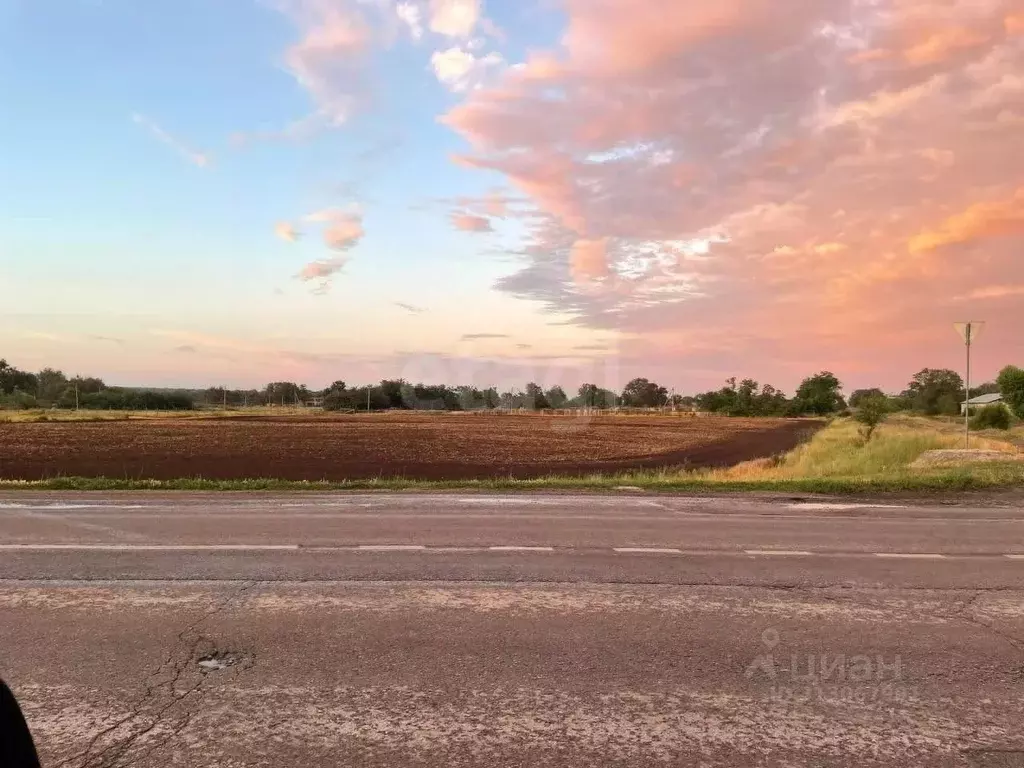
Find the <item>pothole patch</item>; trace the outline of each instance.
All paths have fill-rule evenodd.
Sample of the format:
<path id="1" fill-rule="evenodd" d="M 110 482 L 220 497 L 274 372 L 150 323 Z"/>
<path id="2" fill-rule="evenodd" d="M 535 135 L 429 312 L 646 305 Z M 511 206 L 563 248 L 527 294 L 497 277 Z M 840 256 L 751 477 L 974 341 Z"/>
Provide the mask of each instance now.
<path id="1" fill-rule="evenodd" d="M 200 669 L 204 672 L 212 672 L 221 671 L 228 668 L 242 664 L 246 661 L 246 657 L 242 654 L 229 651 L 218 651 L 205 655 L 199 658 L 197 663 Z"/>

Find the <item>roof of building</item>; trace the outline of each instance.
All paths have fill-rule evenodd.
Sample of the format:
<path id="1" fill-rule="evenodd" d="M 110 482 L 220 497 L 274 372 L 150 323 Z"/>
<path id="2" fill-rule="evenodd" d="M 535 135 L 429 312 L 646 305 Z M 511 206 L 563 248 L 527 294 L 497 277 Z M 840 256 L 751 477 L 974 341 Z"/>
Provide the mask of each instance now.
<path id="1" fill-rule="evenodd" d="M 982 405 L 1001 402 L 1002 398 L 1001 393 L 992 393 L 990 394 L 985 394 L 977 396 L 961 404 L 976 405 Z"/>

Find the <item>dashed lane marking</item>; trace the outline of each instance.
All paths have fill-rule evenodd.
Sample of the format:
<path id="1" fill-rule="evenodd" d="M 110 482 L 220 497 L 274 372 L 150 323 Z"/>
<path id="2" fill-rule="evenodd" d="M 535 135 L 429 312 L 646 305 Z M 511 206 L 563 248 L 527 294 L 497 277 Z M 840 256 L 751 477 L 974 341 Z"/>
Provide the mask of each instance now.
<path id="1" fill-rule="evenodd" d="M 757 556 L 813 556 L 815 553 L 808 551 L 784 550 L 744 550 L 745 554 Z"/>
<path id="2" fill-rule="evenodd" d="M 646 548 L 624 547 L 614 548 L 615 553 L 626 554 L 682 554 L 682 550 L 675 548 Z"/>

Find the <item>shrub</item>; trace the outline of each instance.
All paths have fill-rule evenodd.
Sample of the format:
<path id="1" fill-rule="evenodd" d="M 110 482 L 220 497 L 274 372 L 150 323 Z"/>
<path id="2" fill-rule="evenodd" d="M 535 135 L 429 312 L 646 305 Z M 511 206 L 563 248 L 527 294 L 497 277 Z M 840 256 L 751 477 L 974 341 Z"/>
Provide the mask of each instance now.
<path id="1" fill-rule="evenodd" d="M 1011 417 L 1008 409 L 1000 404 L 991 404 L 983 407 L 976 412 L 970 423 L 972 428 L 977 429 L 999 429 L 1006 430 L 1010 428 L 1011 424 Z"/>
<path id="2" fill-rule="evenodd" d="M 873 394 L 861 399 L 858 409 L 854 415 L 854 419 L 861 424 L 860 433 L 865 443 L 869 442 L 876 428 L 887 419 L 889 414 L 889 405 L 888 398 L 883 394 Z"/>
<path id="3" fill-rule="evenodd" d="M 1008 366 L 1000 372 L 997 381 L 1004 401 L 1019 418 L 1024 418 L 1024 370 L 1015 366 Z"/>

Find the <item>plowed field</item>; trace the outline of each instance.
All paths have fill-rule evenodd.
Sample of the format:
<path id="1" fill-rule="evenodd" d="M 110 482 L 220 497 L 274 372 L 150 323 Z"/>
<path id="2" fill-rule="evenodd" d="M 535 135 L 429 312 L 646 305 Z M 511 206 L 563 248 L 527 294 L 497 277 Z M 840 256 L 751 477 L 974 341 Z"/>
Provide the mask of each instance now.
<path id="1" fill-rule="evenodd" d="M 58 476 L 170 479 L 198 477 L 213 479 L 275 478 L 293 480 L 334 480 L 397 477 L 420 479 L 459 479 L 583 474 L 645 468 L 682 467 L 719 467 L 790 450 L 822 425 L 813 421 L 664 416 L 601 416 L 590 419 L 574 416 L 516 415 L 450 415 L 401 413 L 381 415 L 323 415 L 192 420 L 171 418 L 152 421 L 0 423 L 0 479 L 40 479 Z"/>

